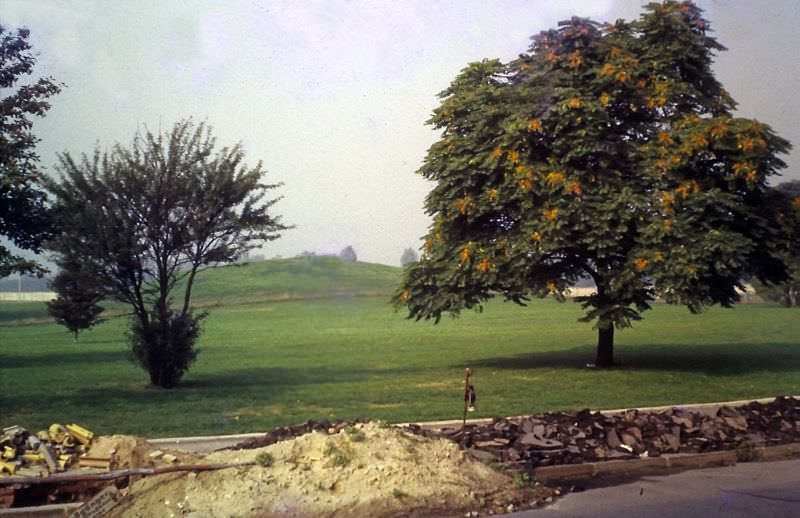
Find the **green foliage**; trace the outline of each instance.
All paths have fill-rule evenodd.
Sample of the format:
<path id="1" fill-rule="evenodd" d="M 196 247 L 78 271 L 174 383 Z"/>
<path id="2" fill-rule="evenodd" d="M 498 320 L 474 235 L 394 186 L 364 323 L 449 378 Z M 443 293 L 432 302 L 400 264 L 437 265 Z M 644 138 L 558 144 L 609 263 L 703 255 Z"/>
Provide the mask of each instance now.
<path id="1" fill-rule="evenodd" d="M 183 313 L 174 313 L 170 311 L 164 315 L 154 312 L 146 322 L 134 317 L 130 334 L 131 350 L 133 360 L 149 373 L 151 383 L 155 386 L 166 388 L 173 388 L 188 370 L 189 366 L 196 360 L 197 352 L 194 346 L 200 332 L 199 323 L 205 315 L 193 316 L 191 312 Z"/>
<path id="2" fill-rule="evenodd" d="M 352 442 L 363 442 L 366 440 L 366 436 L 363 430 L 351 426 L 347 426 L 344 430 Z"/>
<path id="3" fill-rule="evenodd" d="M 782 247 L 781 256 L 789 268 L 789 277 L 785 282 L 775 285 L 766 285 L 756 281 L 754 284 L 758 294 L 767 300 L 779 303 L 787 307 L 800 307 L 800 180 L 779 183 L 772 192 L 772 205 L 780 216 L 779 220 L 786 245 Z"/>
<path id="4" fill-rule="evenodd" d="M 160 387 L 173 387 L 195 357 L 192 343 L 198 334 L 197 319 L 191 315 L 191 298 L 195 277 L 203 269 L 234 261 L 265 241 L 276 239 L 280 230 L 288 229 L 267 211 L 278 200 L 264 200 L 266 193 L 277 186 L 262 183 L 264 172 L 260 163 L 252 169 L 242 165 L 244 155 L 239 145 L 218 150 L 208 127 L 185 119 L 164 135 L 147 133 L 135 137 L 130 149 L 117 145 L 109 153 L 96 150 L 91 159 L 84 154 L 79 162 L 67 153 L 60 155 L 60 180 L 48 180 L 45 185 L 53 197 L 52 215 L 58 224 L 55 237 L 48 242 L 48 248 L 57 253 L 58 261 L 80 263 L 111 297 L 130 306 L 133 314 L 132 349 L 137 362 L 149 371 L 151 381 Z"/>
<path id="5" fill-rule="evenodd" d="M 357 256 L 355 251 L 352 246 L 349 245 L 340 251 L 339 257 L 342 261 L 353 262 L 357 261 Z"/>
<path id="6" fill-rule="evenodd" d="M 770 284 L 785 279 L 786 267 L 779 253 L 781 239 L 766 180 L 786 165 L 776 156 L 789 150 L 789 144 L 761 122 L 731 116 L 735 103 L 714 77 L 711 67 L 715 52 L 724 49 L 709 33 L 709 25 L 692 3 L 667 2 L 647 5 L 638 21 L 603 25 L 576 17 L 534 37 L 530 50 L 509 63 L 489 59 L 468 65 L 441 95 L 442 102 L 429 121 L 443 137 L 431 146 L 419 174 L 436 184 L 426 199 L 426 210 L 433 220 L 420 262 L 407 269 L 394 303 L 408 308 L 410 318 L 439 320 L 443 313 L 457 314 L 464 308 L 478 308 L 496 294 L 518 303 L 550 295 L 559 299 L 579 280 L 590 276 L 597 288 L 596 294 L 578 299 L 586 311 L 584 320 L 595 321 L 599 330 L 630 326 L 657 296 L 695 311 L 712 304 L 729 306 L 737 301 L 742 276 L 751 276 Z M 614 359 L 598 355 L 598 365 L 610 365 Z"/>
<path id="7" fill-rule="evenodd" d="M 98 304 L 106 297 L 102 286 L 94 276 L 75 262 L 67 262 L 59 265 L 62 269 L 53 280 L 50 287 L 58 294 L 55 300 L 47 302 L 48 313 L 54 318 L 57 323 L 67 328 L 73 335 L 76 342 L 81 331 L 86 330 L 102 322 L 99 316 L 105 309 Z"/>
<path id="8" fill-rule="evenodd" d="M 512 480 L 516 489 L 523 489 L 529 487 L 533 484 L 533 480 L 527 472 L 513 474 Z"/>
<path id="9" fill-rule="evenodd" d="M 255 458 L 255 462 L 260 466 L 265 467 L 271 467 L 274 463 L 274 457 L 268 452 L 264 451 L 257 454 Z"/>
<path id="10" fill-rule="evenodd" d="M 33 73 L 36 57 L 31 51 L 28 29 L 23 28 L 13 32 L 0 24 L 0 87 L 4 96 L 0 105 L 0 236 L 7 238 L 15 245 L 21 248 L 39 252 L 42 243 L 49 235 L 49 221 L 45 207 L 45 196 L 39 187 L 38 156 L 34 150 L 39 139 L 32 132 L 33 116 L 42 117 L 50 107 L 47 99 L 60 92 L 60 87 L 51 77 L 41 78 L 32 84 L 18 85 L 23 77 Z M 0 244 L 0 279 L 15 272 L 42 275 L 45 271 L 36 263 L 14 254 L 4 246 Z"/>
<path id="11" fill-rule="evenodd" d="M 329 441 L 326 445 L 323 455 L 329 457 L 329 461 L 332 466 L 339 467 L 344 467 L 349 465 L 352 459 L 352 455 L 344 449 L 334 444 L 333 442 Z"/>
<path id="12" fill-rule="evenodd" d="M 402 266 L 404 266 L 415 263 L 419 260 L 419 254 L 412 248 L 406 248 L 402 254 L 400 261 Z"/>

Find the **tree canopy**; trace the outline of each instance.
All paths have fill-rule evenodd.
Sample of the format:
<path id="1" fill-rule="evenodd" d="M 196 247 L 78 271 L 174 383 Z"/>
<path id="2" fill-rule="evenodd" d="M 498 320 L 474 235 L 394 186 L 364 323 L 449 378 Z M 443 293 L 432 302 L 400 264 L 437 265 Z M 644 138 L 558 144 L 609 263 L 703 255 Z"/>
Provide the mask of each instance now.
<path id="1" fill-rule="evenodd" d="M 649 3 L 638 20 L 603 25 L 584 18 L 573 18 L 533 37 L 529 50 L 507 64 L 493 59 L 469 64 L 440 95 L 442 101 L 429 121 L 442 135 L 429 150 L 419 173 L 435 184 L 424 205 L 433 220 L 420 262 L 407 269 L 394 301 L 409 308 L 409 318 L 428 319 L 474 307 L 497 295 L 522 304 L 531 297 L 555 296 L 560 299 L 582 278 L 590 277 L 597 286 L 594 295 L 577 298 L 599 330 L 597 365 L 613 365 L 613 331 L 638 319 L 656 297 L 699 311 L 709 304 L 735 304 L 743 276 L 751 276 L 770 284 L 786 278 L 786 267 L 778 252 L 783 243 L 766 180 L 785 165 L 778 156 L 791 146 L 762 122 L 733 116 L 735 102 L 714 76 L 711 66 L 715 53 L 725 49 L 709 34 L 710 24 L 692 2 Z"/>
<path id="2" fill-rule="evenodd" d="M 103 321 L 99 318 L 104 308 L 98 304 L 104 299 L 106 295 L 102 286 L 96 284 L 98 279 L 91 270 L 87 270 L 80 262 L 69 261 L 59 264 L 60 271 L 49 285 L 57 295 L 56 299 L 47 302 L 48 312 L 58 324 L 63 325 L 73 336 L 76 343 L 80 332 L 89 329 Z"/>
<path id="3" fill-rule="evenodd" d="M 339 252 L 339 258 L 345 261 L 353 262 L 357 261 L 357 255 L 355 251 L 351 245 L 348 245 Z"/>
<path id="4" fill-rule="evenodd" d="M 131 306 L 133 314 L 132 346 L 135 358 L 149 373 L 153 384 L 163 387 L 175 386 L 195 356 L 192 345 L 199 332 L 198 319 L 192 315 L 191 294 L 196 276 L 202 269 L 234 261 L 256 246 L 279 237 L 279 232 L 288 228 L 269 210 L 278 199 L 266 200 L 265 195 L 279 185 L 262 183 L 264 172 L 261 162 L 251 169 L 243 165 L 244 153 L 239 145 L 218 149 L 209 127 L 186 120 L 178 123 L 168 133 L 136 135 L 130 147 L 115 145 L 110 152 L 97 149 L 92 156 L 83 155 L 78 161 L 67 152 L 59 156 L 60 179 L 47 181 L 46 186 L 53 198 L 52 211 L 57 227 L 48 248 L 55 252 L 59 264 L 80 264 L 82 274 L 95 277 L 91 285 L 99 286 L 112 297 Z"/>
<path id="5" fill-rule="evenodd" d="M 0 237 L 5 237 L 18 247 L 38 252 L 43 241 L 49 234 L 49 222 L 45 205 L 45 196 L 39 186 L 38 156 L 34 150 L 38 140 L 32 132 L 33 117 L 42 117 L 50 107 L 48 99 L 60 91 L 60 87 L 51 77 L 41 78 L 30 84 L 19 84 L 24 77 L 31 75 L 36 61 L 29 42 L 29 30 L 24 28 L 12 31 L 0 24 L 0 90 L 10 90 L 10 94 L 0 99 Z M 0 243 L 0 279 L 14 273 L 32 273 L 40 275 L 45 271 L 34 262 L 14 253 Z"/>
<path id="6" fill-rule="evenodd" d="M 401 256 L 400 262 L 402 266 L 405 266 L 417 262 L 419 259 L 419 255 L 415 249 L 409 247 L 404 250 Z"/>
<path id="7" fill-rule="evenodd" d="M 772 193 L 773 202 L 786 243 L 781 255 L 789 269 L 789 278 L 784 282 L 776 285 L 768 286 L 756 282 L 755 287 L 759 295 L 768 300 L 779 302 L 786 307 L 800 307 L 800 180 L 781 182 L 774 189 Z"/>

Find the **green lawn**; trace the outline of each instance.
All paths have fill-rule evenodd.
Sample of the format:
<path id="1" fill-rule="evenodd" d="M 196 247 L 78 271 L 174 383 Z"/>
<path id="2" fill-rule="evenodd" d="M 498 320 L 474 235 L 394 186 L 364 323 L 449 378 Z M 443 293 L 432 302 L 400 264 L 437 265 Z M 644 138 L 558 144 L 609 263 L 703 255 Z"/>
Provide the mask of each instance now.
<path id="1" fill-rule="evenodd" d="M 684 308 L 659 305 L 632 329 L 617 333 L 617 368 L 603 372 L 584 367 L 593 360 L 595 333 L 589 325 L 576 322 L 581 313 L 577 304 L 538 300 L 523 308 L 500 301 L 489 303 L 483 314 L 467 313 L 457 320 L 445 319 L 438 325 L 408 321 L 388 305 L 387 297 L 356 297 L 355 279 L 329 281 L 334 298 L 233 304 L 212 307 L 199 344 L 201 354 L 180 388 L 168 391 L 148 387 L 146 373 L 128 361 L 125 339 L 127 319 L 117 317 L 84 334 L 76 345 L 62 328 L 52 324 L 17 325 L 21 319 L 44 318 L 43 304 L 0 303 L 0 425 L 19 424 L 36 430 L 53 422 L 75 422 L 101 433 L 133 433 L 150 437 L 263 431 L 278 425 L 295 424 L 307 419 L 367 417 L 396 421 L 460 418 L 462 409 L 463 367 L 473 368 L 478 400 L 477 418 L 576 408 L 606 408 L 751 398 L 800 393 L 800 311 L 765 305 L 743 305 L 731 310 L 714 309 L 700 316 L 690 315 Z M 311 280 L 293 285 L 309 294 L 322 292 Z M 361 282 L 362 295 L 377 288 L 374 280 Z M 396 283 L 397 268 L 375 274 L 378 280 L 393 274 Z M 198 297 L 208 301 L 223 288 Z M 277 289 L 293 288 L 291 281 Z M 268 289 L 260 295 L 273 299 Z"/>

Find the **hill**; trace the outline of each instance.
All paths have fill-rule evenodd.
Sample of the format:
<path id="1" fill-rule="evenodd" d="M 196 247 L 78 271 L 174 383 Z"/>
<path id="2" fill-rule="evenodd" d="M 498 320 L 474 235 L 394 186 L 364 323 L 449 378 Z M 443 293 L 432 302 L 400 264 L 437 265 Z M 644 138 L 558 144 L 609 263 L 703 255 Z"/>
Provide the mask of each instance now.
<path id="1" fill-rule="evenodd" d="M 402 268 L 378 264 L 343 261 L 336 257 L 322 256 L 313 256 L 289 259 L 279 259 L 226 266 L 207 270 L 198 274 L 191 300 L 196 305 L 238 304 L 255 302 L 342 297 L 389 296 L 399 284 Z"/>

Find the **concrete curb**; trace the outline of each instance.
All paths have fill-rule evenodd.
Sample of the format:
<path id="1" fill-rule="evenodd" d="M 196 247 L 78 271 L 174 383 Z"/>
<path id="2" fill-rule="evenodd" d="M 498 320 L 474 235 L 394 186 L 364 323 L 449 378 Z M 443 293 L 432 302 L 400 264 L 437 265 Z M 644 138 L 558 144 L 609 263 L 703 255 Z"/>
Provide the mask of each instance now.
<path id="1" fill-rule="evenodd" d="M 630 477 L 634 478 L 651 475 L 664 475 L 686 470 L 735 465 L 739 456 L 735 450 L 724 450 L 706 453 L 667 455 L 655 458 L 609 461 L 581 464 L 550 466 L 535 468 L 532 474 L 535 479 L 543 483 L 564 482 L 572 482 L 607 477 Z M 800 442 L 782 445 L 766 447 L 757 447 L 753 449 L 753 461 L 764 462 L 792 459 L 800 459 Z"/>

